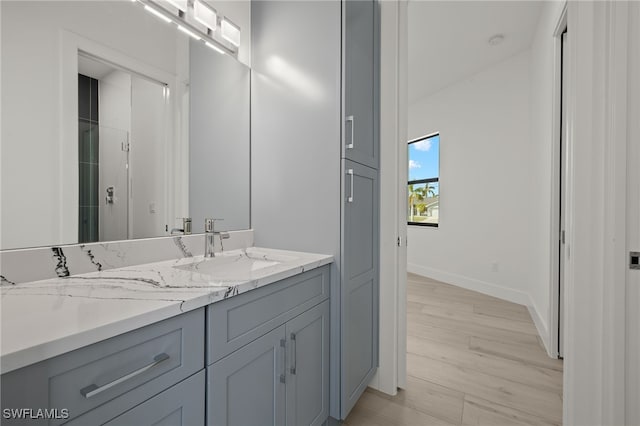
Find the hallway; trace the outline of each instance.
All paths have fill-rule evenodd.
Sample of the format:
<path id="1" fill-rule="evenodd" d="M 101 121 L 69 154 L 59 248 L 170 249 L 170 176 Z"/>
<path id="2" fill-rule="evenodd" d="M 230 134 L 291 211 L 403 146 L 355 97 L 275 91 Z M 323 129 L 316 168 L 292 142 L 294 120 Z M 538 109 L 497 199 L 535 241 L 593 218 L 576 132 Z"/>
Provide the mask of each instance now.
<path id="1" fill-rule="evenodd" d="M 526 307 L 409 273 L 407 292 L 407 351 L 407 388 L 393 397 L 368 389 L 345 421 L 348 426 L 368 426 L 475 425 L 556 425 L 562 422 L 562 361 L 548 358 Z"/>

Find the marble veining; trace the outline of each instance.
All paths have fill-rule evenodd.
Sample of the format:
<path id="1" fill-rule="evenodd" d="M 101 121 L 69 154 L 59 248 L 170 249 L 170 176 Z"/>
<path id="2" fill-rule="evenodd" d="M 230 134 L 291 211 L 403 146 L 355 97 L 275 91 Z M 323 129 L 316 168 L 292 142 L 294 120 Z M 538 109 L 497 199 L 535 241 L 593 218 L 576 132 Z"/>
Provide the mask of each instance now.
<path id="1" fill-rule="evenodd" d="M 80 249 L 84 258 L 97 270 L 79 275 L 64 275 L 69 272 L 66 250 L 59 248 L 52 249 L 58 277 L 50 279 L 16 284 L 3 277 L 0 289 L 2 342 L 0 360 L 0 370 L 4 373 L 61 354 L 169 317 L 207 305 L 333 262 L 332 256 L 250 247 L 225 252 L 207 260 L 203 256 L 181 257 L 164 261 L 104 270 L 85 248 Z"/>
<path id="2" fill-rule="evenodd" d="M 175 244 L 178 248 L 184 257 L 193 257 L 192 253 L 188 250 L 183 241 L 181 236 L 178 236 L 173 238 L 173 240 Z"/>
<path id="3" fill-rule="evenodd" d="M 0 251 L 0 261 L 3 286 L 8 283 L 21 283 L 80 274 L 180 258 L 190 258 L 204 253 L 204 234 L 191 235 L 110 242 L 92 243 Z M 253 246 L 253 230 L 229 231 L 230 239 L 226 240 L 225 249 L 234 250 Z M 216 247 L 216 251 L 220 252 L 221 248 Z"/>
<path id="4" fill-rule="evenodd" d="M 68 270 L 67 264 L 66 257 L 61 247 L 52 247 L 53 255 L 57 262 L 55 269 L 55 271 L 58 277 L 66 277 L 70 275 L 69 268 Z"/>
<path id="5" fill-rule="evenodd" d="M 0 275 L 0 285 L 16 285 L 16 283 L 5 278 L 4 276 Z"/>
<path id="6" fill-rule="evenodd" d="M 100 271 L 102 270 L 102 264 L 97 261 L 96 261 L 95 257 L 92 252 L 92 250 L 88 248 L 83 244 L 82 243 L 79 247 L 88 257 L 91 263 L 96 266 L 97 270 Z"/>

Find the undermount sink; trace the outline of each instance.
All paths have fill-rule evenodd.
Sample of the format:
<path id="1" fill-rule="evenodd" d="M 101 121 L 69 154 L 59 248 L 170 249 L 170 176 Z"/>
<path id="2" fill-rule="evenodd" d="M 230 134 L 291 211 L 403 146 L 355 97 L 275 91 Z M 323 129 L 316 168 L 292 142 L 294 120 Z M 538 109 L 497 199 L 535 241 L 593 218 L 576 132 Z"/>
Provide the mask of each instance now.
<path id="1" fill-rule="evenodd" d="M 234 251 L 229 253 L 216 254 L 216 257 L 208 258 L 198 257 L 192 262 L 187 264 L 174 266 L 174 268 L 204 274 L 220 280 L 245 280 L 256 278 L 257 272 L 269 268 L 279 265 L 289 259 L 280 258 L 283 256 L 274 256 L 260 252 L 238 251 Z"/>

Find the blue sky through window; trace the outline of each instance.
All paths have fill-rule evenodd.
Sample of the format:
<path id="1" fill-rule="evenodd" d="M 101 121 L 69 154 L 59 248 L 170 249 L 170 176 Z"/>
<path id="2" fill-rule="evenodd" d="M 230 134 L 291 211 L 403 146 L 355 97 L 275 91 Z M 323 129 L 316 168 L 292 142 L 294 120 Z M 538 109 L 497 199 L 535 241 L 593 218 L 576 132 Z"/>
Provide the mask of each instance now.
<path id="1" fill-rule="evenodd" d="M 409 181 L 439 177 L 439 134 L 435 135 L 407 145 L 409 148 Z"/>

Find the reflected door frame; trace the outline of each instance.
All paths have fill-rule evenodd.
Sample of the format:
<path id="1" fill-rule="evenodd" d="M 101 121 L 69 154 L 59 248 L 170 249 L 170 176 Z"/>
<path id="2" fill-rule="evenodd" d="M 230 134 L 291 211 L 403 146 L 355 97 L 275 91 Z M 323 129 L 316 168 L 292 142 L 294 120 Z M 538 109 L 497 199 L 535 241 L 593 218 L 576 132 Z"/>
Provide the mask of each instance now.
<path id="1" fill-rule="evenodd" d="M 78 68 L 78 52 L 85 52 L 158 81 L 165 82 L 171 94 L 169 102 L 172 118 L 167 124 L 170 128 L 167 135 L 180 143 L 167 144 L 166 155 L 166 197 L 167 203 L 165 217 L 169 220 L 188 209 L 188 195 L 183 194 L 185 188 L 188 188 L 188 144 L 183 136 L 185 127 L 188 123 L 188 116 L 183 107 L 183 99 L 189 94 L 184 92 L 189 88 L 184 84 L 178 84 L 181 79 L 177 76 L 160 70 L 101 44 L 68 31 L 61 31 L 60 72 L 60 133 L 58 138 L 59 152 L 59 176 L 60 200 L 58 240 L 62 244 L 75 244 L 78 240 L 78 203 L 79 197 L 77 160 L 78 156 L 78 86 L 77 82 Z M 184 46 L 188 51 L 188 39 Z M 180 207 L 175 202 L 180 202 Z"/>

